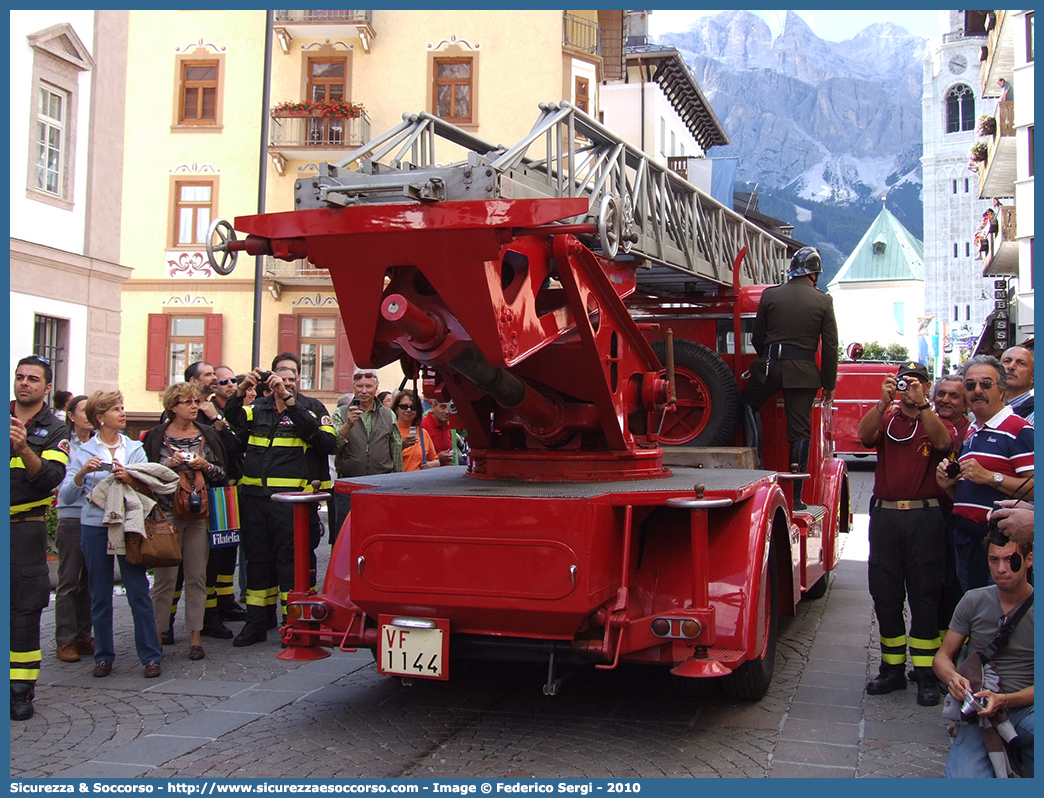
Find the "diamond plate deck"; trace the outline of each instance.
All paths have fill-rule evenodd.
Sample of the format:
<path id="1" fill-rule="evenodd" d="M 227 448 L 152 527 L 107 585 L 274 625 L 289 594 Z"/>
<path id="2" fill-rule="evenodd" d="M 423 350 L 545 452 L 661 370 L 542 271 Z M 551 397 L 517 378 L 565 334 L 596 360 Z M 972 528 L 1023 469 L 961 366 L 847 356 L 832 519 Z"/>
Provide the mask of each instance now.
<path id="1" fill-rule="evenodd" d="M 550 498 L 592 498 L 611 494 L 664 492 L 673 493 L 690 493 L 696 483 L 703 484 L 708 492 L 737 492 L 768 476 L 774 476 L 775 472 L 738 469 L 710 469 L 672 468 L 672 475 L 667 477 L 632 481 L 612 481 L 573 483 L 536 483 L 506 480 L 483 480 L 467 476 L 465 467 L 443 467 L 415 472 L 378 475 L 337 480 L 341 482 L 372 486 L 360 492 L 385 495 Z"/>

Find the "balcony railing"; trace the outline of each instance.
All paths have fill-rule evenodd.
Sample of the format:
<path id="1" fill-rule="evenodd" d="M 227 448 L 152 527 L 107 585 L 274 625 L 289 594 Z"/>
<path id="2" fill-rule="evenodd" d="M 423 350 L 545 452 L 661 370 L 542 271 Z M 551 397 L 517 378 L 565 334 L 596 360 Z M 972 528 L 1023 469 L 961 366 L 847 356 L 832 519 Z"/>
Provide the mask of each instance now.
<path id="1" fill-rule="evenodd" d="M 597 55 L 601 55 L 601 46 L 600 27 L 597 23 L 563 12 L 563 46 L 572 48 L 579 51 Z"/>
<path id="2" fill-rule="evenodd" d="M 319 24 L 342 23 L 372 23 L 372 10 L 275 10 L 275 22 L 281 24 L 290 23 Z"/>
<path id="3" fill-rule="evenodd" d="M 1017 236 L 1016 210 L 1014 206 L 1000 207 L 999 218 L 993 218 L 986 240 L 988 247 L 983 256 L 984 264 L 983 277 L 1003 276 L 1018 276 L 1019 258 Z"/>
<path id="4" fill-rule="evenodd" d="M 1010 79 L 1014 65 L 1013 33 L 1009 13 L 1004 10 L 992 10 L 987 13 L 987 39 L 985 47 L 985 56 L 980 67 L 980 76 L 983 97 L 997 97 L 1000 91 L 996 84 L 996 77 L 1003 77 Z"/>
<path id="5" fill-rule="evenodd" d="M 316 148 L 350 149 L 359 147 L 370 139 L 370 120 L 364 111 L 359 118 L 335 117 L 331 118 L 295 116 L 282 112 L 277 112 L 272 115 L 270 127 L 270 146 L 284 148 L 290 147 L 307 149 Z"/>
<path id="6" fill-rule="evenodd" d="M 1014 101 L 998 102 L 995 115 L 996 131 L 993 136 L 987 139 L 987 159 L 979 168 L 979 198 L 1008 197 L 1013 196 L 1016 176 L 1016 132 L 1014 122 Z"/>
<path id="7" fill-rule="evenodd" d="M 668 169 L 677 174 L 684 179 L 688 179 L 687 171 L 689 156 L 668 156 L 667 161 L 668 165 Z"/>
<path id="8" fill-rule="evenodd" d="M 329 270 L 317 268 L 306 259 L 302 259 L 289 262 L 277 259 L 271 256 L 265 256 L 263 274 L 265 279 L 283 282 L 293 281 L 308 282 L 329 282 L 330 278 Z"/>

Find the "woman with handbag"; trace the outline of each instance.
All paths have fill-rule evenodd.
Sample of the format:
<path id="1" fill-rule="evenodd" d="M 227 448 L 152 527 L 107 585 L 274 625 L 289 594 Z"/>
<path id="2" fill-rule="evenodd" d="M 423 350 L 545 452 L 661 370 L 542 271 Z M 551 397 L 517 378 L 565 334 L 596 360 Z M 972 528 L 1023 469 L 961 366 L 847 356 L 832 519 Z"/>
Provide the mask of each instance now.
<path id="1" fill-rule="evenodd" d="M 121 434 L 127 423 L 122 394 L 118 391 L 96 391 L 87 400 L 85 410 L 87 417 L 98 433 L 78 448 L 67 468 L 65 480 L 59 490 L 59 497 L 65 504 L 73 504 L 90 494 L 96 486 L 110 475 L 119 482 L 131 485 L 136 481 L 126 470 L 125 465 L 148 462 L 142 444 Z M 113 554 L 109 553 L 109 529 L 103 524 L 104 508 L 83 500 L 81 514 L 81 547 L 87 567 L 95 642 L 93 675 L 98 678 L 109 676 L 115 659 L 113 624 Z M 145 679 L 160 676 L 162 655 L 155 632 L 156 626 L 145 567 L 128 563 L 123 555 L 116 554 L 133 619 L 136 653 L 144 668 Z"/>
<path id="2" fill-rule="evenodd" d="M 162 395 L 166 421 L 151 429 L 145 436 L 144 449 L 149 461 L 160 463 L 179 473 L 179 487 L 170 495 L 156 495 L 157 503 L 177 532 L 183 556 L 185 622 L 190 634 L 189 659 L 203 660 L 202 634 L 207 596 L 206 579 L 210 542 L 207 520 L 207 486 L 226 485 L 225 454 L 218 431 L 197 421 L 201 398 L 192 384 L 183 382 L 170 385 Z M 167 632 L 170 624 L 170 611 L 178 571 L 176 567 L 154 568 L 152 601 L 160 637 Z"/>

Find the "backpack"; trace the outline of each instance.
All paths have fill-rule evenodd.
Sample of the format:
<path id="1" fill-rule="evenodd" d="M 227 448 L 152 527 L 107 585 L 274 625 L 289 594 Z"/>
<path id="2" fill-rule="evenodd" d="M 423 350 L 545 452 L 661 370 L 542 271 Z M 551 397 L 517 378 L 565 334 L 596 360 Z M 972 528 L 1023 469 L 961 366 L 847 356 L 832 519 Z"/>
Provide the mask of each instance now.
<path id="1" fill-rule="evenodd" d="M 179 481 L 173 496 L 173 514 L 175 518 L 182 520 L 194 520 L 207 517 L 208 513 L 208 498 L 205 481 L 202 472 L 194 470 L 190 472 L 179 471 Z"/>

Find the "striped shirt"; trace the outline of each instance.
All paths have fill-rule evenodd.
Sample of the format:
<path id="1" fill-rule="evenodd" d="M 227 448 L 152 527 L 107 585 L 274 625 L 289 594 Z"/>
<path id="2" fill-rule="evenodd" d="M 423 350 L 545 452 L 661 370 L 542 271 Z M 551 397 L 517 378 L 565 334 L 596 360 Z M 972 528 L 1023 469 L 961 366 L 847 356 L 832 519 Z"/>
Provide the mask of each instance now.
<path id="1" fill-rule="evenodd" d="M 961 449 L 960 462 L 973 458 L 985 469 L 1008 476 L 1016 476 L 1025 479 L 1032 475 L 1034 468 L 1034 437 L 1033 426 L 1013 412 L 1010 407 L 1005 407 L 980 427 L 974 421 Z M 977 523 L 985 523 L 994 501 L 1011 498 L 992 485 L 982 485 L 963 478 L 955 485 L 954 513 Z M 1016 491 L 1016 498 L 1022 497 Z"/>

